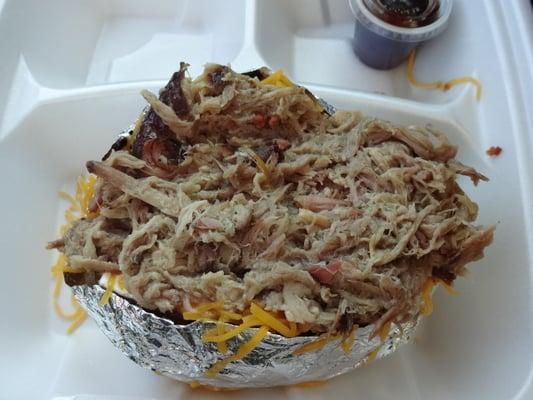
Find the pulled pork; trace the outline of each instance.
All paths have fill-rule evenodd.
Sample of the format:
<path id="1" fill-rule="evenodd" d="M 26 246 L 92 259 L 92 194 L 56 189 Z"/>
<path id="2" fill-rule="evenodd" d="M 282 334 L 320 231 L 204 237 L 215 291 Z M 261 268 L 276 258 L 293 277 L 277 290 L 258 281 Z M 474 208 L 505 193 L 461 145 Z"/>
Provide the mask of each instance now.
<path id="1" fill-rule="evenodd" d="M 204 302 L 222 301 L 228 310 L 245 310 L 253 300 L 269 310 L 283 312 L 287 320 L 305 324 L 313 332 L 344 330 L 355 325 L 398 323 L 413 319 L 421 310 L 423 285 L 432 277 L 451 283 L 464 272 L 466 263 L 482 258 L 484 248 L 491 242 L 494 228 L 474 226 L 478 208 L 455 182 L 459 174 L 469 177 L 475 184 L 486 177 L 455 160 L 456 150 L 440 132 L 416 127 L 404 127 L 344 110 L 328 116 L 308 92 L 299 86 L 284 87 L 262 84 L 256 77 L 239 74 L 224 66 L 210 64 L 195 81 L 185 77 L 185 63 L 158 96 L 144 90 L 143 95 L 150 106 L 126 148 L 116 149 L 102 162 L 88 161 L 87 170 L 99 177 L 92 206 L 99 217 L 77 221 L 63 238 L 48 245 L 65 252 L 72 267 L 84 272 L 121 271 L 128 291 L 143 308 L 176 315 Z"/>

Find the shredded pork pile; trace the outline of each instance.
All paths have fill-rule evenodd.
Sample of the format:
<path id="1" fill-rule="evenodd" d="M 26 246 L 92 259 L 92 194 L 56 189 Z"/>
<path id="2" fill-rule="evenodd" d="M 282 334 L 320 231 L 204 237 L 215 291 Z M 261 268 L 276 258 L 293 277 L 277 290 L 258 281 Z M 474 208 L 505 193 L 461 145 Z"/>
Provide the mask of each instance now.
<path id="1" fill-rule="evenodd" d="M 98 216 L 76 221 L 64 237 L 48 245 L 65 253 L 71 267 L 80 273 L 69 274 L 71 281 L 88 283 L 103 272 L 122 272 L 128 292 L 142 307 L 167 314 L 179 314 L 205 302 L 222 301 L 228 310 L 243 311 L 254 301 L 313 332 L 346 331 L 355 325 L 376 324 L 376 331 L 388 321 L 400 324 L 417 316 L 422 305 L 422 288 L 429 278 L 437 278 L 449 283 L 465 272 L 465 264 L 482 258 L 484 248 L 491 242 L 494 228 L 473 225 L 478 209 L 455 182 L 459 174 L 470 177 L 475 184 L 487 178 L 455 160 L 456 151 L 443 134 L 429 129 L 404 127 L 344 110 L 329 116 L 306 89 L 297 86 L 281 87 L 259 81 L 270 73 L 264 69 L 249 75 L 239 74 L 224 66 L 210 64 L 196 80 L 187 79 L 185 63 L 158 96 L 144 90 L 143 95 L 151 107 L 142 114 L 129 140 L 118 140 L 103 161 L 88 161 L 87 170 L 98 178 L 90 209 Z"/>

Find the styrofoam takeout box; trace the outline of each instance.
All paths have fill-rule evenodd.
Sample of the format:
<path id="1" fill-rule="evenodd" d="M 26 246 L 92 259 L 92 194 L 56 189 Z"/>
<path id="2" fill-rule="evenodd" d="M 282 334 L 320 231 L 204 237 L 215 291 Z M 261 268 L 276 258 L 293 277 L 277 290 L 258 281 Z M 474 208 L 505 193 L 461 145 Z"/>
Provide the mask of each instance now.
<path id="1" fill-rule="evenodd" d="M 482 79 L 484 90 L 481 102 L 476 104 L 473 88 L 462 86 L 445 93 L 412 89 L 405 79 L 405 66 L 386 72 L 371 70 L 358 62 L 351 49 L 352 21 L 347 2 L 339 0 L 254 0 L 210 1 L 160 0 L 154 3 L 140 0 L 0 0 L 0 170 L 3 177 L 0 188 L 2 277 L 0 296 L 0 398 L 152 399 L 203 398 L 211 394 L 191 389 L 138 367 L 114 349 L 89 320 L 72 337 L 65 334 L 66 324 L 55 316 L 51 307 L 49 266 L 55 255 L 44 250 L 45 241 L 55 238 L 65 205 L 58 200 L 57 190 L 71 190 L 75 177 L 83 172 L 84 161 L 102 156 L 120 130 L 128 126 L 144 105 L 138 93 L 142 88 L 158 89 L 182 59 L 189 62 L 194 76 L 206 61 L 229 63 L 237 70 L 246 70 L 265 64 L 273 68 L 284 68 L 288 75 L 338 107 L 355 109 L 402 124 L 432 124 L 448 133 L 451 140 L 460 146 L 459 160 L 474 166 L 492 179 L 476 188 L 464 180 L 464 188 L 480 206 L 480 224 L 498 223 L 495 240 L 482 261 L 471 265 L 471 275 L 456 282 L 460 296 L 450 297 L 438 290 L 435 297 L 435 313 L 425 320 L 414 341 L 390 357 L 311 389 L 283 388 L 212 395 L 225 398 L 259 398 L 462 399 L 533 399 L 533 300 L 532 287 L 533 227 L 532 143 L 533 131 L 533 19 L 529 0 L 456 0 L 450 27 L 438 40 L 425 46 L 419 53 L 415 74 L 425 80 L 468 74 Z M 503 147 L 503 154 L 490 160 L 484 151 L 493 144 Z"/>

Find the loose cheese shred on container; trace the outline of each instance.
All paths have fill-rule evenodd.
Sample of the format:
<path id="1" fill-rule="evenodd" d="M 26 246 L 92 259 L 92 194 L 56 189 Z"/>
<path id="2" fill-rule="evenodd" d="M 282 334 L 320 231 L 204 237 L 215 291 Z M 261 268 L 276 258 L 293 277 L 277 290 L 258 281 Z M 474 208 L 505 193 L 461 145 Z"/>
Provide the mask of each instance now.
<path id="1" fill-rule="evenodd" d="M 67 201 L 70 204 L 64 215 L 67 222 L 60 227 L 60 234 L 62 237 L 69 228 L 71 223 L 77 219 L 84 217 L 93 218 L 98 214 L 89 211 L 89 204 L 94 194 L 94 186 L 96 182 L 96 176 L 90 175 L 85 179 L 80 176 L 77 180 L 75 197 L 63 191 L 59 191 L 59 197 Z M 51 273 L 55 281 L 52 297 L 53 307 L 58 316 L 65 320 L 72 321 L 66 332 L 69 334 L 75 331 L 80 324 L 86 319 L 87 313 L 76 300 L 72 296 L 71 300 L 74 310 L 70 313 L 64 311 L 59 301 L 61 294 L 61 289 L 64 282 L 64 272 L 77 272 L 68 266 L 67 257 L 61 252 L 55 263 L 51 268 Z"/>
<path id="2" fill-rule="evenodd" d="M 85 310 L 81 309 L 80 305 L 80 309 L 77 314 L 71 325 L 67 328 L 67 334 L 71 334 L 72 333 L 84 322 L 87 317 L 87 314 Z"/>
<path id="3" fill-rule="evenodd" d="M 407 78 L 411 85 L 423 89 L 434 89 L 443 91 L 447 91 L 456 85 L 468 83 L 473 84 L 476 88 L 476 98 L 479 102 L 482 92 L 482 84 L 478 79 L 468 76 L 461 77 L 452 79 L 445 82 L 441 81 L 429 82 L 421 82 L 416 79 L 414 75 L 414 67 L 416 59 L 416 54 L 414 49 L 408 57 L 407 66 L 406 72 Z"/>
<path id="4" fill-rule="evenodd" d="M 52 296 L 53 306 L 54 310 L 61 318 L 72 322 L 68 328 L 66 333 L 72 333 L 83 321 L 86 317 L 86 311 L 76 302 L 71 300 L 74 310 L 70 314 L 64 311 L 59 301 L 61 294 L 61 288 L 63 284 L 63 273 L 69 269 L 67 265 L 67 260 L 65 254 L 60 254 L 56 262 L 51 268 L 51 272 L 55 279 L 55 283 Z"/>

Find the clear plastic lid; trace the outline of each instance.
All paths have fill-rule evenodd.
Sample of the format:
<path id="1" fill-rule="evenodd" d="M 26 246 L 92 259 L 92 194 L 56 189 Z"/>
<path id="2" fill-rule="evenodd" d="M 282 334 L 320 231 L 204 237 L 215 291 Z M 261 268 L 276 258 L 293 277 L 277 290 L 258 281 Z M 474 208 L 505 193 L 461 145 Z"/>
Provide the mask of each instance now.
<path id="1" fill-rule="evenodd" d="M 440 34 L 446 28 L 452 9 L 453 0 L 440 0 L 438 15 L 437 19 L 433 22 L 427 25 L 413 28 L 396 26 L 382 20 L 373 14 L 364 3 L 364 0 L 349 0 L 350 7 L 355 17 L 368 29 L 381 36 L 398 41 L 409 42 L 422 42 L 430 39 Z"/>

